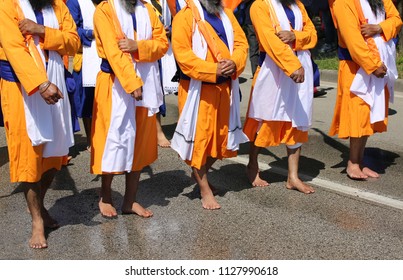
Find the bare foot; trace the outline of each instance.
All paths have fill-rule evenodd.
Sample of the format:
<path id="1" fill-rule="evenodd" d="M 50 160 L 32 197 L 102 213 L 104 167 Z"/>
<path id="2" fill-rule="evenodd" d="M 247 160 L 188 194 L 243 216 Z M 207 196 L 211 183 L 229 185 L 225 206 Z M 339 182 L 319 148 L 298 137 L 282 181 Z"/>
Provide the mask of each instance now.
<path id="1" fill-rule="evenodd" d="M 349 162 L 346 169 L 347 175 L 350 179 L 357 180 L 363 180 L 368 178 L 368 174 L 367 176 L 360 168 L 359 164 L 354 164 Z"/>
<path id="2" fill-rule="evenodd" d="M 46 248 L 48 247 L 47 242 L 45 237 L 44 228 L 43 222 L 38 222 L 34 223 L 33 221 L 32 228 L 32 235 L 30 241 L 29 239 L 29 244 L 30 248 L 37 249 L 41 249 Z"/>
<path id="3" fill-rule="evenodd" d="M 221 208 L 221 207 L 216 200 L 212 192 L 213 191 L 209 191 L 211 192 L 201 193 L 201 198 L 202 206 L 204 209 L 211 210 L 217 210 Z"/>
<path id="4" fill-rule="evenodd" d="M 102 197 L 99 202 L 99 206 L 100 212 L 103 217 L 109 218 L 113 218 L 117 217 L 117 212 L 116 210 L 111 203 L 106 203 L 102 201 Z"/>
<path id="5" fill-rule="evenodd" d="M 165 148 L 169 148 L 171 145 L 170 141 L 168 140 L 164 134 L 165 133 L 159 133 L 157 138 L 158 138 L 157 142 L 159 147 Z"/>
<path id="6" fill-rule="evenodd" d="M 122 214 L 126 214 L 124 215 L 131 214 L 135 214 L 141 217 L 145 218 L 149 218 L 153 216 L 153 213 L 149 210 L 140 205 L 139 203 L 135 202 L 132 205 L 131 210 L 130 208 L 122 207 Z"/>
<path id="7" fill-rule="evenodd" d="M 248 165 L 247 170 L 247 174 L 249 181 L 252 185 L 254 187 L 265 187 L 269 186 L 269 183 L 266 181 L 260 178 L 258 168 L 249 167 Z"/>
<path id="8" fill-rule="evenodd" d="M 287 189 L 300 191 L 301 192 L 305 194 L 310 194 L 315 192 L 315 190 L 310 186 L 301 181 L 299 178 L 294 179 L 288 178 L 286 186 Z"/>
<path id="9" fill-rule="evenodd" d="M 43 218 L 44 227 L 50 229 L 56 229 L 60 227 L 60 226 L 56 220 L 52 218 L 46 208 L 42 208 L 41 212 L 42 220 Z"/>
<path id="10" fill-rule="evenodd" d="M 367 167 L 364 167 L 362 170 L 362 172 L 366 175 L 371 178 L 378 178 L 381 176 L 376 172 Z"/>

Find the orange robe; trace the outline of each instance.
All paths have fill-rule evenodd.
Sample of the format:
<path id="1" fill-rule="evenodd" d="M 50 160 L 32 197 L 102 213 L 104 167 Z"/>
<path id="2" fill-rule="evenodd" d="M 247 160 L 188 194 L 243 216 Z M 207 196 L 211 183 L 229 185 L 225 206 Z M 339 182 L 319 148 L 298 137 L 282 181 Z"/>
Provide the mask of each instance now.
<path id="1" fill-rule="evenodd" d="M 189 7 L 185 7 L 174 18 L 172 26 L 172 46 L 175 57 L 183 73 L 191 78 L 212 84 L 203 83 L 201 88 L 200 101 L 193 153 L 191 162 L 186 162 L 191 166 L 200 169 L 206 162 L 207 157 L 221 159 L 225 157 L 232 157 L 237 155 L 236 151 L 230 151 L 226 149 L 227 144 L 229 120 L 230 96 L 230 81 L 215 85 L 217 77 L 216 75 L 217 63 L 209 48 L 205 60 L 201 59 L 195 55 L 192 49 L 193 19 L 192 13 Z M 235 62 L 237 71 L 233 78 L 237 78 L 244 70 L 246 63 L 248 47 L 246 37 L 231 10 L 225 9 L 234 29 L 234 50 L 231 56 L 229 49 L 221 39 L 220 39 L 211 25 L 206 22 L 207 27 L 221 53 L 222 57 L 227 59 L 231 59 Z M 190 80 L 181 79 L 178 92 L 178 102 L 179 112 L 181 113 L 187 98 L 187 94 L 189 87 Z"/>
<path id="2" fill-rule="evenodd" d="M 302 12 L 303 22 L 303 27 L 302 31 L 294 31 L 296 38 L 293 50 L 279 39 L 276 34 L 269 13 L 269 8 L 265 0 L 256 0 L 252 5 L 250 11 L 251 18 L 259 43 L 259 48 L 261 52 L 266 52 L 281 70 L 288 76 L 290 75 L 301 67 L 301 63 L 293 51 L 313 49 L 317 42 L 317 37 L 315 28 L 308 15 L 302 3 L 297 1 L 298 6 Z M 307 142 L 308 138 L 308 132 L 299 130 L 292 127 L 292 122 L 278 121 L 262 121 L 261 123 L 255 119 L 249 118 L 247 112 L 246 120 L 244 126 L 244 132 L 257 147 L 277 146 L 281 143 L 292 145 L 299 143 Z M 258 74 L 260 70 L 260 65 L 253 77 L 252 88 L 254 85 Z"/>
<path id="3" fill-rule="evenodd" d="M 242 1 L 243 0 L 241 0 L 223 0 L 224 4 L 224 7 L 230 8 L 233 12 L 237 7 Z"/>
<path id="4" fill-rule="evenodd" d="M 370 107 L 358 96 L 350 92 L 350 87 L 357 72 L 360 67 L 368 74 L 374 72 L 382 63 L 378 58 L 372 55 L 360 31 L 360 26 L 357 11 L 353 1 L 342 0 L 338 0 L 333 3 L 333 16 L 336 22 L 338 33 L 338 43 L 340 47 L 347 48 L 353 60 L 340 60 L 338 74 L 338 88 L 333 120 L 330 128 L 329 135 L 333 136 L 337 134 L 339 138 L 370 136 L 376 132 L 383 132 L 387 130 L 388 112 L 388 103 L 389 93 L 385 94 L 386 101 L 385 116 L 385 120 L 371 124 L 370 121 Z M 383 30 L 382 37 L 387 41 L 397 36 L 402 24 L 399 14 L 391 0 L 384 0 L 386 19 L 380 24 Z"/>
<path id="5" fill-rule="evenodd" d="M 12 1 L 1 0 L 0 3 L 0 16 L 1 20 L 0 31 L 0 60 L 5 60 L 10 63 L 17 76 L 20 83 L 11 82 L 2 79 L 0 87 L 2 89 L 1 98 L 10 163 L 10 178 L 11 182 L 38 182 L 44 172 L 52 168 L 60 169 L 64 159 L 60 157 L 42 158 L 43 145 L 33 147 L 27 133 L 23 99 L 21 88 L 22 85 L 28 94 L 35 92 L 40 84 L 48 80 L 47 76 L 39 71 L 33 59 L 30 55 L 25 45 L 24 38 L 18 28 L 17 14 Z M 45 36 L 41 45 L 42 49 L 57 51 L 61 56 L 66 55 L 74 55 L 79 46 L 79 38 L 76 30 L 76 26 L 67 8 L 62 0 L 55 0 L 54 10 L 60 24 L 60 28 L 56 30 L 45 26 Z"/>
<path id="6" fill-rule="evenodd" d="M 91 164 L 91 172 L 95 174 L 102 174 L 102 158 L 108 133 L 111 118 L 112 98 L 112 86 L 115 78 L 118 79 L 126 93 L 129 94 L 143 85 L 141 78 L 137 75 L 132 62 L 128 60 L 125 54 L 118 48 L 117 37 L 111 16 L 111 9 L 108 2 L 104 1 L 98 5 L 94 14 L 94 35 L 96 40 L 98 55 L 102 58 L 108 60 L 113 70 L 114 74 L 107 73 L 100 71 L 98 75 L 95 90 L 92 126 L 93 128 L 91 134 L 92 139 Z M 134 156 L 132 168 L 133 171 L 139 171 L 157 159 L 156 115 L 148 117 L 148 109 L 144 107 L 136 107 L 136 134 Z M 158 60 L 164 55 L 168 48 L 168 43 L 165 30 L 162 24 L 150 4 L 144 2 L 147 8 L 152 26 L 153 40 L 138 40 L 138 51 L 134 53 L 134 57 L 137 62 L 150 62 Z"/>

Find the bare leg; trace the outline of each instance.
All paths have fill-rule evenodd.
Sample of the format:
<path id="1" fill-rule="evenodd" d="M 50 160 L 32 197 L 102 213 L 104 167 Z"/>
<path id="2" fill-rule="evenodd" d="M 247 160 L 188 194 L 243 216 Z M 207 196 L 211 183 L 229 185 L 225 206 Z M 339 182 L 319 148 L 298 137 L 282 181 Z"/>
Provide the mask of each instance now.
<path id="1" fill-rule="evenodd" d="M 299 159 L 300 157 L 301 147 L 300 147 L 293 149 L 287 147 L 288 161 L 288 176 L 287 183 L 286 185 L 287 189 L 296 190 L 306 194 L 310 194 L 315 192 L 313 188 L 310 186 L 301 181 L 298 175 Z"/>
<path id="2" fill-rule="evenodd" d="M 364 153 L 366 145 L 368 138 L 368 136 L 365 136 L 360 138 L 362 142 L 361 143 L 361 148 L 362 146 L 360 157 L 360 165 L 364 174 L 371 178 L 378 178 L 381 176 L 376 172 L 367 167 L 364 167 L 363 164 Z"/>
<path id="3" fill-rule="evenodd" d="M 91 145 L 91 133 L 92 119 L 87 117 L 86 117 L 82 119 L 84 126 L 86 136 L 87 140 L 87 150 L 90 151 Z"/>
<path id="4" fill-rule="evenodd" d="M 249 163 L 248 161 L 247 170 L 247 174 L 249 182 L 251 183 L 253 187 L 264 187 L 269 186 L 268 182 L 260 178 L 259 173 L 258 159 L 258 155 L 261 147 L 257 147 L 254 143 L 255 142 L 250 142 Z"/>
<path id="5" fill-rule="evenodd" d="M 57 172 L 57 170 L 53 168 L 45 172 L 42 176 L 40 183 L 40 197 L 41 209 L 41 213 L 45 228 L 54 229 L 58 228 L 59 226 L 58 222 L 50 216 L 49 211 L 45 208 L 44 204 L 44 200 L 46 193 L 50 186 Z"/>
<path id="6" fill-rule="evenodd" d="M 146 209 L 138 203 L 136 201 L 136 196 L 138 188 L 140 176 L 140 171 L 133 171 L 126 174 L 126 187 L 122 209 L 122 214 L 135 214 L 139 216 L 144 218 L 148 218 L 153 216 L 153 214 L 150 210 Z"/>
<path id="7" fill-rule="evenodd" d="M 349 178 L 354 179 L 364 179 L 368 178 L 368 174 L 367 176 L 361 169 L 366 140 L 367 139 L 363 140 L 363 137 L 359 138 L 354 137 L 350 137 L 350 147 L 349 158 L 346 171 Z"/>
<path id="8" fill-rule="evenodd" d="M 203 209 L 213 210 L 220 209 L 221 207 L 216 200 L 208 182 L 207 175 L 206 165 L 203 165 L 200 170 L 196 168 L 192 167 L 193 174 L 196 181 L 199 186 L 200 190 L 202 205 Z"/>
<path id="9" fill-rule="evenodd" d="M 166 137 L 162 129 L 161 122 L 161 114 L 157 113 L 156 117 L 157 131 L 157 136 L 158 146 L 163 147 L 161 148 L 166 148 L 170 147 L 170 142 Z"/>
<path id="10" fill-rule="evenodd" d="M 23 183 L 25 196 L 32 220 L 32 235 L 28 245 L 32 248 L 37 249 L 47 248 L 48 247 L 45 235 L 44 223 L 42 218 L 41 211 L 42 206 L 41 203 L 40 192 L 40 188 L 38 183 Z"/>
<path id="11" fill-rule="evenodd" d="M 101 188 L 101 192 L 99 204 L 99 208 L 102 216 L 109 218 L 117 217 L 117 212 L 115 208 L 113 207 L 112 198 L 112 193 L 111 186 L 114 175 L 112 174 L 103 174 L 102 177 Z"/>

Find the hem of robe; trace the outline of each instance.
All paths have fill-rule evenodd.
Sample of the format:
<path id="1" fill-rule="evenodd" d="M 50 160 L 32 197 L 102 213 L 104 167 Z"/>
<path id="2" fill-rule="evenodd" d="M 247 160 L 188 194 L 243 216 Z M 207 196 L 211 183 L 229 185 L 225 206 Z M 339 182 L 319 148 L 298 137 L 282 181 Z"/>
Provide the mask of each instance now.
<path id="1" fill-rule="evenodd" d="M 208 157 L 219 159 L 234 157 L 237 155 L 237 151 L 227 150 L 228 131 L 230 110 L 230 82 L 226 82 L 221 84 L 202 84 L 196 131 L 195 135 L 193 151 L 191 160 L 185 160 L 185 163 L 192 167 L 199 169 L 206 163 Z M 178 104 L 179 112 L 181 113 L 187 98 L 190 81 L 185 80 L 181 80 L 178 93 Z"/>
<path id="2" fill-rule="evenodd" d="M 92 126 L 93 127 L 91 135 L 92 140 L 91 153 L 91 164 L 90 173 L 99 175 L 106 174 L 122 174 L 128 171 L 102 172 L 102 158 L 109 129 L 112 103 L 112 90 L 113 79 L 112 75 L 106 73 L 100 72 L 97 78 L 97 85 L 95 91 L 95 95 L 93 111 Z M 144 167 L 149 165 L 157 159 L 158 155 L 157 135 L 156 124 L 156 115 L 148 116 L 148 109 L 144 107 L 136 107 L 136 134 L 133 164 L 130 171 L 141 171 Z"/>
<path id="3" fill-rule="evenodd" d="M 292 127 L 292 123 L 287 121 L 262 121 L 261 127 L 258 120 L 251 118 L 247 117 L 244 126 L 244 132 L 252 142 L 254 142 L 255 146 L 260 147 L 279 146 L 280 144 L 293 145 L 300 143 L 304 143 L 308 141 L 308 131 L 301 131 L 294 127 Z"/>
<path id="4" fill-rule="evenodd" d="M 43 145 L 33 146 L 29 138 L 26 127 L 26 123 L 23 100 L 20 83 L 11 82 L 2 80 L 1 85 L 2 90 L 1 95 L 1 99 L 3 114 L 5 131 L 7 140 L 7 146 L 9 158 L 10 174 L 10 182 L 14 183 L 21 182 L 35 183 L 40 181 L 43 173 L 53 168 L 60 170 L 62 166 L 67 164 L 67 157 L 54 157 L 42 158 Z"/>
<path id="5" fill-rule="evenodd" d="M 338 138 L 345 139 L 350 137 L 359 138 L 365 136 L 370 136 L 376 133 L 387 132 L 389 101 L 389 92 L 385 86 L 385 120 L 370 124 L 370 106 L 355 94 L 351 93 L 350 88 L 355 75 L 359 68 L 355 62 L 342 60 L 339 64 L 337 97 L 335 105 L 334 114 L 331 126 L 329 130 L 329 136 L 333 136 L 338 135 Z"/>

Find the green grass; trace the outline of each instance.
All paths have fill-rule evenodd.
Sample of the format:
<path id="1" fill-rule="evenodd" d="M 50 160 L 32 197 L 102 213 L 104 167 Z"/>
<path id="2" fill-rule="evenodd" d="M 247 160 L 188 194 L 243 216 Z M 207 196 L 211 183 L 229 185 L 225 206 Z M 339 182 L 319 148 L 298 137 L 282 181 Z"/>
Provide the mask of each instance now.
<path id="1" fill-rule="evenodd" d="M 319 69 L 333 70 L 337 70 L 338 68 L 338 58 L 336 57 L 330 57 L 318 56 L 314 58 L 315 64 L 316 62 L 319 67 Z M 400 79 L 403 79 L 403 51 L 399 51 L 397 54 L 397 58 L 396 61 L 398 73 Z"/>

